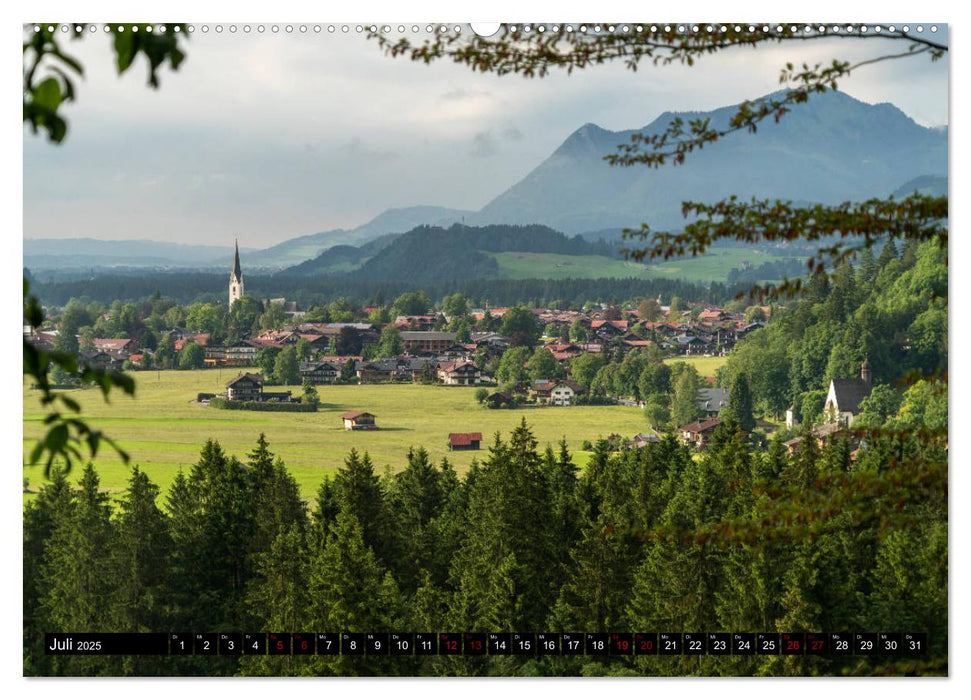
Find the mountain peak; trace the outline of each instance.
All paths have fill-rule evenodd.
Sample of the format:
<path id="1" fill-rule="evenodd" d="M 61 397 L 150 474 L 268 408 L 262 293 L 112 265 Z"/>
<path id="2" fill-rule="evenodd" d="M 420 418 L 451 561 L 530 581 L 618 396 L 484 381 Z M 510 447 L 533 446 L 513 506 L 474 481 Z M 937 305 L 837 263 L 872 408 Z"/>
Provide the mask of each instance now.
<path id="1" fill-rule="evenodd" d="M 644 222 L 659 230 L 677 230 L 684 226 L 681 201 L 715 202 L 731 195 L 833 204 L 882 196 L 919 175 L 947 172 L 947 132 L 920 126 L 893 104 L 870 104 L 838 90 L 812 94 L 807 103 L 796 105 L 778 122 L 771 118 L 759 122 L 757 133 L 736 132 L 689 155 L 684 164 L 656 169 L 612 167 L 603 159 L 637 131 L 609 131 L 589 122 L 572 132 L 553 154 L 513 187 L 489 202 L 473 220 L 475 224 L 537 222 L 570 233 L 636 226 Z M 735 104 L 704 112 L 665 112 L 639 132 L 649 134 L 664 132 L 673 118 L 710 120 L 711 127 L 724 130 L 740 105 Z M 786 91 L 778 91 L 754 99 L 779 99 Z"/>

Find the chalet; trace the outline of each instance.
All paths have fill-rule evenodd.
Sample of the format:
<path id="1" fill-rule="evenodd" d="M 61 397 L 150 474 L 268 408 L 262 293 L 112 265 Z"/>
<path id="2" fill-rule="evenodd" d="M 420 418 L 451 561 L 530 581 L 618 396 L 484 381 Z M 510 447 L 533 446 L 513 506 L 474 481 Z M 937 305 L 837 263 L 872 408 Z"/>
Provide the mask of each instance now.
<path id="1" fill-rule="evenodd" d="M 458 385 L 467 386 L 481 383 L 481 370 L 474 363 L 465 361 L 454 361 L 452 362 L 442 362 L 438 364 L 437 371 L 437 376 L 442 383 L 448 385 Z"/>
<path id="2" fill-rule="evenodd" d="M 402 331 L 400 334 L 402 342 L 406 351 L 412 354 L 437 354 L 443 352 L 454 345 L 456 341 L 457 334 L 453 332 L 431 331 Z"/>
<path id="3" fill-rule="evenodd" d="M 705 412 L 706 417 L 717 417 L 722 408 L 727 405 L 729 398 L 729 388 L 703 388 L 699 390 L 697 402 L 700 410 Z"/>
<path id="4" fill-rule="evenodd" d="M 138 347 L 134 340 L 126 338 L 117 339 L 115 338 L 93 338 L 93 346 L 96 351 L 111 352 L 121 353 L 127 355 L 134 351 Z"/>
<path id="5" fill-rule="evenodd" d="M 367 412 L 359 411 L 349 411 L 340 415 L 345 430 L 376 430 L 375 416 Z"/>
<path id="6" fill-rule="evenodd" d="M 227 391 L 227 399 L 233 401 L 261 401 L 263 398 L 262 391 L 264 380 L 261 374 L 243 373 L 227 383 L 226 387 Z"/>
<path id="7" fill-rule="evenodd" d="M 474 356 L 477 349 L 476 345 L 471 343 L 465 344 L 457 343 L 440 353 L 441 356 L 450 360 L 461 360 L 470 361 Z"/>
<path id="8" fill-rule="evenodd" d="M 357 363 L 356 368 L 356 374 L 360 383 L 378 383 L 391 381 L 395 376 L 397 369 L 397 363 L 394 358 Z"/>
<path id="9" fill-rule="evenodd" d="M 198 334 L 191 334 L 178 339 L 174 343 L 174 347 L 176 351 L 180 351 L 190 342 L 194 343 L 201 346 L 207 346 L 211 335 L 207 333 L 200 333 Z"/>
<path id="10" fill-rule="evenodd" d="M 482 433 L 449 433 L 449 449 L 452 451 L 467 450 L 479 450 L 482 437 Z"/>
<path id="11" fill-rule="evenodd" d="M 558 406 L 568 406 L 575 402 L 576 396 L 584 391 L 582 386 L 568 380 L 548 380 L 543 379 L 534 381 L 531 387 L 532 394 L 537 402 Z"/>
<path id="12" fill-rule="evenodd" d="M 582 349 L 577 345 L 573 343 L 549 343 L 545 345 L 546 349 L 550 350 L 556 360 L 561 360 L 570 359 L 582 354 Z"/>
<path id="13" fill-rule="evenodd" d="M 590 329 L 592 333 L 603 338 L 609 338 L 616 337 L 628 331 L 628 322 L 620 320 L 594 320 L 591 324 Z"/>
<path id="14" fill-rule="evenodd" d="M 824 406 L 824 414 L 830 422 L 841 423 L 850 427 L 855 416 L 860 412 L 859 404 L 871 394 L 872 386 L 870 363 L 866 359 L 861 366 L 861 375 L 859 379 L 832 379 Z"/>
<path id="15" fill-rule="evenodd" d="M 824 447 L 840 436 L 843 432 L 844 426 L 838 423 L 830 423 L 814 427 L 811 434 L 816 441 L 819 447 Z M 803 439 L 802 435 L 794 438 L 783 443 L 786 447 L 789 455 L 791 456 Z"/>
<path id="16" fill-rule="evenodd" d="M 513 402 L 514 398 L 513 396 L 507 393 L 499 391 L 491 394 L 487 396 L 484 402 L 491 408 L 498 408 L 502 406 L 507 405 Z"/>
<path id="17" fill-rule="evenodd" d="M 736 340 L 739 340 L 743 338 L 753 331 L 758 330 L 765 327 L 766 323 L 758 321 L 739 327 L 741 328 L 736 329 L 735 334 Z"/>
<path id="18" fill-rule="evenodd" d="M 439 321 L 439 316 L 434 314 L 429 315 L 400 315 L 395 318 L 393 325 L 397 328 L 418 331 L 431 331 Z"/>
<path id="19" fill-rule="evenodd" d="M 321 333 L 308 333 L 303 332 L 298 333 L 299 339 L 306 340 L 314 351 L 326 351 L 329 346 L 329 338 Z"/>
<path id="20" fill-rule="evenodd" d="M 332 384 L 336 382 L 340 374 L 340 368 L 336 365 L 329 362 L 301 362 L 300 369 L 301 380 L 305 382 L 309 382 L 314 385 L 327 384 Z"/>
<path id="21" fill-rule="evenodd" d="M 121 370 L 124 363 L 128 358 L 128 355 L 117 351 L 96 351 L 85 353 L 81 353 L 82 364 L 88 367 L 105 370 Z"/>
<path id="22" fill-rule="evenodd" d="M 641 433 L 633 436 L 632 440 L 625 443 L 625 447 L 628 449 L 641 449 L 645 447 L 649 444 L 659 442 L 660 440 L 659 436 L 653 433 L 649 434 Z"/>
<path id="23" fill-rule="evenodd" d="M 256 354 L 262 346 L 258 343 L 250 340 L 245 340 L 226 345 L 205 345 L 205 356 L 204 363 L 209 366 L 251 366 L 256 364 Z"/>
<path id="24" fill-rule="evenodd" d="M 687 355 L 696 354 L 703 352 L 710 348 L 710 344 L 705 339 L 691 335 L 680 335 L 675 338 L 678 349 Z"/>
<path id="25" fill-rule="evenodd" d="M 704 449 L 709 441 L 712 434 L 717 427 L 724 422 L 719 418 L 706 418 L 701 420 L 693 422 L 678 428 L 682 441 L 699 449 Z"/>
<path id="26" fill-rule="evenodd" d="M 470 337 L 472 341 L 478 348 L 487 347 L 500 350 L 508 347 L 508 338 L 493 332 L 473 332 Z"/>
<path id="27" fill-rule="evenodd" d="M 722 309 L 714 308 L 716 309 L 705 309 L 700 312 L 698 316 L 698 321 L 704 322 L 705 321 L 721 321 L 730 318 L 729 314 Z"/>

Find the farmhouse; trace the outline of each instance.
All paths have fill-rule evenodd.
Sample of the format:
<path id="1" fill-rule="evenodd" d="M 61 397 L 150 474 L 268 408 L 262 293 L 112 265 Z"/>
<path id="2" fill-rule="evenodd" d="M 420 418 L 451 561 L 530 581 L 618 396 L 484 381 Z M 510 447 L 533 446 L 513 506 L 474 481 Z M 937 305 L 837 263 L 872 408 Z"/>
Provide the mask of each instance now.
<path id="1" fill-rule="evenodd" d="M 449 448 L 451 451 L 466 450 L 479 450 L 482 437 L 482 433 L 449 433 Z"/>
<path id="2" fill-rule="evenodd" d="M 359 411 L 349 411 L 340 415 L 345 430 L 376 430 L 375 416 L 367 412 Z"/>
<path id="3" fill-rule="evenodd" d="M 264 380 L 261 374 L 243 373 L 227 383 L 226 387 L 227 391 L 227 399 L 231 401 L 262 401 L 262 391 Z"/>
<path id="4" fill-rule="evenodd" d="M 459 361 L 453 362 L 443 362 L 438 364 L 438 377 L 445 385 L 461 385 L 465 386 L 478 384 L 481 380 L 481 371 L 473 362 Z"/>
<path id="5" fill-rule="evenodd" d="M 537 402 L 558 406 L 568 406 L 574 403 L 576 395 L 583 392 L 583 388 L 576 383 L 566 380 L 549 380 L 541 379 L 533 381 L 532 389 L 533 395 Z"/>
<path id="6" fill-rule="evenodd" d="M 678 432 L 680 432 L 682 441 L 699 449 L 704 449 L 714 430 L 724 422 L 718 418 L 706 418 L 701 420 L 693 422 L 678 428 Z"/>
<path id="7" fill-rule="evenodd" d="M 309 381 L 312 385 L 329 384 L 333 384 L 337 379 L 340 373 L 340 368 L 334 364 L 327 362 L 301 362 L 300 367 L 301 381 Z"/>
<path id="8" fill-rule="evenodd" d="M 101 351 L 97 350 L 93 352 L 81 354 L 82 363 L 86 366 L 98 369 L 111 370 L 120 370 L 128 356 L 128 355 L 118 351 L 110 350 Z"/>

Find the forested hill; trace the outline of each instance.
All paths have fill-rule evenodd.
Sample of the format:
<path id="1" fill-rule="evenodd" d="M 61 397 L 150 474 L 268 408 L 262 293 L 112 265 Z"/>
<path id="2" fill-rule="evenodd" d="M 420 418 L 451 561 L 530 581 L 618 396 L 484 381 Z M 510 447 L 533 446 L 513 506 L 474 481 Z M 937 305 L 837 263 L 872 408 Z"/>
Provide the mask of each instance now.
<path id="1" fill-rule="evenodd" d="M 830 379 L 858 378 L 864 359 L 871 365 L 875 400 L 867 410 L 883 419 L 899 406 L 907 386 L 900 381 L 906 377 L 946 376 L 948 365 L 948 277 L 947 252 L 931 241 L 920 245 L 909 243 L 899 250 L 890 242 L 876 257 L 866 250 L 855 267 L 841 266 L 832 284 L 821 284 L 815 279 L 803 297 L 772 316 L 772 322 L 764 329 L 751 333 L 733 352 L 719 374 L 719 386 L 729 386 L 735 374 L 745 373 L 757 410 L 779 417 L 792 404 L 798 419 L 819 422 Z M 924 415 L 925 427 L 947 428 L 946 400 L 935 418 Z M 921 390 L 931 391 L 930 384 Z"/>
<path id="2" fill-rule="evenodd" d="M 354 280 L 389 280 L 415 282 L 494 278 L 500 275 L 499 264 L 489 253 L 515 252 L 616 257 L 616 248 L 602 241 L 592 242 L 578 236 L 570 237 L 541 225 L 518 226 L 502 225 L 471 227 L 456 224 L 448 228 L 420 226 L 379 246 L 368 244 L 359 248 L 344 246 L 326 251 L 316 258 L 281 272 L 281 276 L 310 276 L 344 274 Z"/>

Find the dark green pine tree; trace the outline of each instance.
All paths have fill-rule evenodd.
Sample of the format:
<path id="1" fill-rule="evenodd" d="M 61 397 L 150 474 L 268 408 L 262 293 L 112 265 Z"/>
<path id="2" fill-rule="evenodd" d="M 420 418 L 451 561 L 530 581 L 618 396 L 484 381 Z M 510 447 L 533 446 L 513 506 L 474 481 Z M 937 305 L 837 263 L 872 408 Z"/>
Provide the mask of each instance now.
<path id="1" fill-rule="evenodd" d="M 200 563 L 197 558 L 202 538 L 202 518 L 184 473 L 180 471 L 176 476 L 167 496 L 166 506 L 169 516 L 169 533 L 172 540 L 172 549 L 170 561 L 168 590 L 172 601 L 172 610 L 170 617 L 174 629 L 194 629 L 200 622 L 196 620 L 197 607 L 199 603 L 198 570 Z"/>
<path id="2" fill-rule="evenodd" d="M 170 512 L 173 518 L 172 531 L 178 553 L 174 567 L 185 580 L 178 584 L 188 596 L 183 602 L 191 612 L 188 619 L 194 628 L 223 629 L 242 629 L 248 619 L 247 607 L 243 599 L 251 561 L 249 555 L 256 517 L 252 489 L 244 467 L 237 460 L 226 455 L 216 441 L 209 440 L 203 448 L 199 461 L 193 467 L 189 478 L 170 493 Z"/>
<path id="3" fill-rule="evenodd" d="M 322 542 L 335 522 L 337 515 L 340 510 L 340 504 L 338 488 L 333 478 L 326 475 L 318 490 L 310 518 L 310 538 L 311 544 Z"/>
<path id="4" fill-rule="evenodd" d="M 543 458 L 542 469 L 550 495 L 550 503 L 553 522 L 553 533 L 554 558 L 562 569 L 556 575 L 557 579 L 564 580 L 569 562 L 569 552 L 579 538 L 582 523 L 577 498 L 578 469 L 574 463 L 567 447 L 566 438 L 560 440 L 558 452 L 554 453 L 552 447 L 548 445 Z"/>
<path id="5" fill-rule="evenodd" d="M 807 421 L 803 425 L 800 435 L 800 440 L 796 445 L 788 465 L 781 474 L 782 481 L 792 487 L 804 489 L 812 489 L 819 475 L 820 448 L 817 440 L 812 431 L 812 424 Z"/>
<path id="6" fill-rule="evenodd" d="M 274 456 L 270 450 L 264 433 L 261 432 L 258 438 L 256 447 L 248 456 L 248 460 L 247 464 L 249 468 L 250 478 L 254 485 L 256 491 L 259 491 L 263 482 L 270 480 L 273 474 Z"/>
<path id="7" fill-rule="evenodd" d="M 115 526 L 116 533 L 111 550 L 108 575 L 116 584 L 111 596 L 108 614 L 110 628 L 124 632 L 156 632 L 167 630 L 169 608 L 168 573 L 172 546 L 168 518 L 157 506 L 159 488 L 136 466 L 129 481 L 128 491 L 119 503 Z M 158 657 L 128 656 L 123 659 L 125 675 L 154 675 L 166 668 Z"/>
<path id="8" fill-rule="evenodd" d="M 877 267 L 882 270 L 890 261 L 899 259 L 899 253 L 893 240 L 889 239 L 882 249 L 880 254 L 877 259 Z"/>
<path id="9" fill-rule="evenodd" d="M 549 495 L 536 450 L 536 441 L 524 420 L 513 432 L 508 446 L 497 438 L 484 465 L 479 470 L 469 492 L 469 502 L 465 540 L 453 560 L 451 577 L 456 589 L 452 606 L 451 623 L 460 629 L 488 631 L 494 621 L 501 619 L 501 611 L 516 611 L 516 617 L 504 621 L 504 629 L 538 629 L 543 626 L 560 584 L 552 578 L 557 570 Z M 493 574 L 501 569 L 505 574 L 501 582 Z"/>
<path id="10" fill-rule="evenodd" d="M 260 554 L 256 562 L 255 574 L 248 586 L 247 599 L 259 630 L 269 632 L 304 632 L 311 603 L 309 588 L 311 561 L 307 547 L 305 531 L 294 522 L 279 532 L 267 550 Z M 240 665 L 241 672 L 245 675 L 270 676 L 302 675 L 307 672 L 307 663 L 299 656 L 289 656 L 264 655 L 244 657 Z"/>
<path id="11" fill-rule="evenodd" d="M 308 523 L 306 504 L 301 498 L 298 484 L 279 458 L 272 462 L 273 455 L 268 450 L 265 440 L 261 434 L 257 450 L 250 455 L 250 476 L 255 514 L 253 536 L 249 543 L 250 571 L 256 570 L 260 557 L 269 552 L 271 546 L 281 533 L 295 527 L 302 532 L 306 531 Z"/>
<path id="12" fill-rule="evenodd" d="M 878 270 L 876 260 L 870 247 L 865 247 L 860 256 L 857 270 L 858 282 L 862 285 L 869 285 L 875 280 Z"/>
<path id="13" fill-rule="evenodd" d="M 111 554 L 111 576 L 119 585 L 113 592 L 111 608 L 112 627 L 124 632 L 149 632 L 163 629 L 166 605 L 166 577 L 172 545 L 167 516 L 156 505 L 159 489 L 136 465 L 132 471 L 128 490 L 119 503 L 115 526 L 116 533 Z"/>
<path id="14" fill-rule="evenodd" d="M 404 550 L 395 568 L 396 575 L 404 591 L 414 591 L 420 583 L 420 573 L 434 567 L 438 538 L 435 520 L 440 517 L 445 504 L 445 492 L 442 472 L 431 463 L 426 450 L 421 447 L 409 450 L 407 467 L 394 477 L 391 499 L 392 516 Z"/>
<path id="15" fill-rule="evenodd" d="M 59 520 L 69 517 L 73 505 L 71 488 L 61 470 L 52 468 L 49 483 L 42 488 L 37 496 L 26 504 L 23 515 L 23 592 L 24 676 L 49 675 L 53 658 L 44 654 L 44 633 L 54 629 L 47 621 L 40 604 L 47 587 L 43 571 L 46 550 Z"/>
<path id="16" fill-rule="evenodd" d="M 335 478 L 340 506 L 354 516 L 361 528 L 365 546 L 373 550 L 383 566 L 391 566 L 396 560 L 397 534 L 392 524 L 390 514 L 380 479 L 375 473 L 369 455 L 365 452 L 362 458 L 353 447 L 345 461 L 345 466 L 339 470 Z"/>
<path id="17" fill-rule="evenodd" d="M 88 464 L 79 483 L 79 489 L 74 491 L 71 508 L 56 516 L 42 567 L 43 592 L 40 601 L 42 614 L 50 632 L 96 632 L 113 631 L 107 613 L 115 582 L 105 574 L 109 569 L 113 532 L 107 495 L 100 491 L 97 473 L 92 465 Z M 75 657 L 59 657 L 54 663 L 54 673 L 61 675 L 102 675 L 117 667 L 117 657 Z"/>
<path id="18" fill-rule="evenodd" d="M 727 419 L 734 419 L 743 430 L 749 432 L 755 428 L 756 422 L 754 417 L 752 395 L 745 372 L 739 372 L 734 376 L 730 387 L 727 405 L 722 410 L 722 416 Z"/>
<path id="19" fill-rule="evenodd" d="M 403 605 L 394 579 L 364 542 L 363 531 L 355 515 L 345 506 L 339 513 L 330 534 L 319 550 L 311 554 L 308 587 L 310 605 L 303 623 L 306 628 L 321 631 L 377 632 L 401 630 L 403 621 Z M 342 656 L 329 659 L 319 657 L 315 666 L 320 673 L 338 675 L 369 675 L 387 673 L 391 670 L 390 662 Z"/>
<path id="20" fill-rule="evenodd" d="M 760 479 L 766 482 L 771 482 L 778 478 L 781 473 L 788 465 L 788 453 L 784 442 L 777 433 L 769 441 L 768 448 L 760 457 L 755 466 L 755 476 Z"/>

